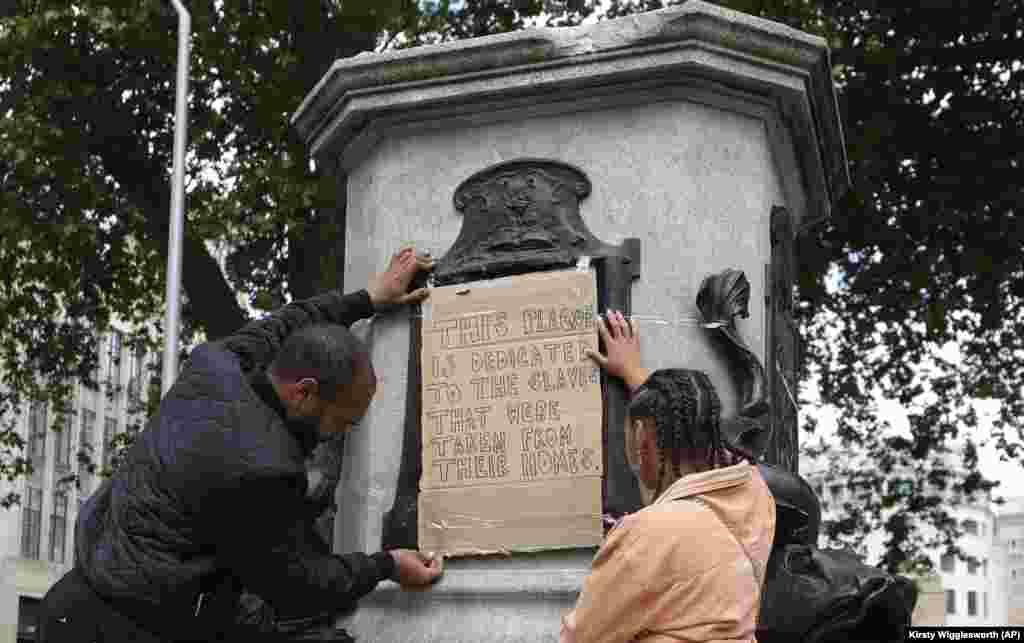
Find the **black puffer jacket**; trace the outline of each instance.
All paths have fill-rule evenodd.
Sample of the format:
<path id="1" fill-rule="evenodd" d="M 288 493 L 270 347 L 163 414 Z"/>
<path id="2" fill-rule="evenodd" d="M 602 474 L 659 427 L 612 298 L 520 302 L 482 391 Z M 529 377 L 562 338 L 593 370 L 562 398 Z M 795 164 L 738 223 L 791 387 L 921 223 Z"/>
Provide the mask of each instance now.
<path id="1" fill-rule="evenodd" d="M 122 467 L 91 496 L 78 516 L 75 538 L 77 563 L 95 590 L 117 609 L 165 639 L 204 639 L 211 624 L 195 617 L 199 595 L 223 584 L 240 585 L 268 601 L 278 613 L 297 616 L 335 611 L 364 595 L 395 570 L 391 557 L 385 553 L 332 555 L 310 541 L 310 514 L 304 500 L 307 484 L 304 462 L 315 444 L 315 438 L 285 424 L 283 409 L 264 373 L 284 339 L 294 330 L 310 323 L 329 322 L 347 325 L 374 314 L 368 295 L 363 291 L 342 297 L 334 292 L 289 305 L 224 340 L 201 345 L 192 352 L 179 377 L 129 452 Z"/>

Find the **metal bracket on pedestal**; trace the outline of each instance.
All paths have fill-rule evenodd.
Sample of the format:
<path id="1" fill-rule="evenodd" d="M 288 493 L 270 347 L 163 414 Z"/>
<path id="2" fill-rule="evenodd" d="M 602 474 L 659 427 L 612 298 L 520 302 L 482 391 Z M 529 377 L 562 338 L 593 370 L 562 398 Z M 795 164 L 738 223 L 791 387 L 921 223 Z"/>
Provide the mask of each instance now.
<path id="1" fill-rule="evenodd" d="M 797 388 L 797 375 L 801 359 L 799 331 L 793 317 L 794 284 L 796 277 L 795 227 L 792 215 L 785 207 L 775 206 L 771 210 L 770 223 L 771 257 L 770 282 L 765 286 L 769 296 L 769 349 L 765 359 L 769 374 L 768 390 L 772 403 L 771 425 L 773 437 L 771 450 L 766 457 L 767 461 L 796 473 L 798 469 L 797 457 L 798 447 L 797 431 L 798 411 L 795 395 Z"/>

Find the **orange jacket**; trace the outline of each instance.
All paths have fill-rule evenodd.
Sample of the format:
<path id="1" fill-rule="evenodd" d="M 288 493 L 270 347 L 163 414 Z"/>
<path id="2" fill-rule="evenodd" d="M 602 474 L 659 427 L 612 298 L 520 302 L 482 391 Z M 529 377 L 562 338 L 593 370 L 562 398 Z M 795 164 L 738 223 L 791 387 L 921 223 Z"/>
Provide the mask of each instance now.
<path id="1" fill-rule="evenodd" d="M 597 554 L 574 610 L 563 619 L 561 643 L 624 643 L 635 640 L 651 643 L 754 641 L 766 565 L 772 545 L 776 516 L 774 499 L 756 467 L 743 463 L 682 477 L 649 506 L 627 518 L 610 533 Z"/>

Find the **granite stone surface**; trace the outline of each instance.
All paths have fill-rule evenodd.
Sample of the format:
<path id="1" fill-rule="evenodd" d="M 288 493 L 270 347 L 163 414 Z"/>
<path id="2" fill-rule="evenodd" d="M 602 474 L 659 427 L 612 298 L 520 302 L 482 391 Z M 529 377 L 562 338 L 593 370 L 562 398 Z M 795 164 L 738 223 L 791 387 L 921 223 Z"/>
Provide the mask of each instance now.
<path id="1" fill-rule="evenodd" d="M 750 317 L 738 321 L 738 331 L 757 356 L 766 357 L 766 268 L 770 261 L 769 223 L 772 206 L 786 206 L 803 225 L 826 215 L 849 182 L 824 41 L 777 24 L 692 0 L 679 7 L 572 29 L 539 29 L 338 61 L 311 92 L 292 120 L 314 155 L 341 169 L 347 187 L 345 283 L 348 291 L 362 286 L 399 246 L 410 242 L 440 258 L 457 239 L 462 220 L 452 201 L 455 188 L 469 176 L 493 164 L 525 157 L 552 159 L 579 167 L 592 183 L 592 193 L 581 203 L 580 214 L 595 237 L 614 245 L 631 236 L 641 239 L 642 271 L 632 290 L 633 315 L 639 321 L 645 366 L 705 369 L 720 392 L 726 417 L 736 412 L 739 391 L 724 356 L 699 324 L 695 300 L 702 278 L 730 267 L 744 271 L 751 284 Z M 449 561 L 443 580 L 424 592 L 405 592 L 386 582 L 338 622 L 361 641 L 557 641 L 560 616 L 573 605 L 594 550 L 569 550 Z M 407 311 L 358 324 L 355 330 L 370 346 L 380 386 L 365 421 L 347 438 L 335 526 L 335 550 L 374 552 L 381 546 L 382 520 L 394 501 L 402 446 L 411 312 Z"/>
<path id="2" fill-rule="evenodd" d="M 455 187 L 473 172 L 497 162 L 525 156 L 560 159 L 584 170 L 593 184 L 593 194 L 582 203 L 581 214 L 594 235 L 612 244 L 632 235 L 643 240 L 643 267 L 633 290 L 633 310 L 640 323 L 645 363 L 651 368 L 682 366 L 707 370 L 722 395 L 725 415 L 736 411 L 738 392 L 724 361 L 696 323 L 696 295 L 703 276 L 731 267 L 743 269 L 752 283 L 751 317 L 738 323 L 741 334 L 760 356 L 764 346 L 764 267 L 769 257 L 768 222 L 771 203 L 786 202 L 764 122 L 748 115 L 685 101 L 669 101 L 623 109 L 609 109 L 490 124 L 456 130 L 445 129 L 383 140 L 349 177 L 346 284 L 363 283 L 372 269 L 384 266 L 392 249 L 409 240 L 441 257 L 458 235 L 461 218 L 451 201 Z M 494 561 L 451 561 L 445 578 L 429 592 L 412 595 L 384 587 L 366 599 L 346 623 L 359 640 L 473 640 L 557 640 L 558 618 L 576 599 L 569 586 L 585 577 L 589 557 L 567 552 L 552 554 L 559 584 L 550 569 L 526 567 L 513 573 L 491 570 Z M 367 418 L 348 440 L 338 502 L 342 509 L 336 524 L 338 551 L 372 551 L 379 547 L 382 518 L 393 502 L 400 453 L 408 350 L 408 319 L 407 314 L 375 319 L 356 328 L 367 338 L 381 384 Z M 482 591 L 493 581 L 504 589 L 492 595 Z M 454 620 L 460 628 L 441 636 Z"/>

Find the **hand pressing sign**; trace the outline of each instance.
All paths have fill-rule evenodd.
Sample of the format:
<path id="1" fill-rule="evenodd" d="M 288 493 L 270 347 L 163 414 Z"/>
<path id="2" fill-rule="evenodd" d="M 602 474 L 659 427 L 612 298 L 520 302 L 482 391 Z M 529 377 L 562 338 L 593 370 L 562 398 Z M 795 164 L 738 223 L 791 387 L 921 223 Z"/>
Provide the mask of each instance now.
<path id="1" fill-rule="evenodd" d="M 419 303 L 429 296 L 429 289 L 421 288 L 408 292 L 418 272 L 432 270 L 436 261 L 427 253 L 417 254 L 413 247 L 406 247 L 393 256 L 387 270 L 372 277 L 366 289 L 375 310 L 382 311 L 396 306 Z"/>
<path id="2" fill-rule="evenodd" d="M 586 356 L 590 358 L 611 375 L 623 379 L 630 391 L 634 391 L 642 385 L 649 375 L 648 371 L 641 365 L 638 326 L 634 320 L 627 319 L 620 311 L 608 309 L 606 319 L 598 319 L 598 330 L 605 347 L 606 355 L 593 351 L 587 351 Z"/>
<path id="3" fill-rule="evenodd" d="M 396 564 L 395 575 L 391 580 L 398 582 L 404 589 L 412 589 L 427 585 L 437 580 L 443 574 L 443 556 L 434 553 L 424 554 L 418 551 L 405 549 L 396 549 L 388 552 L 394 559 Z"/>

